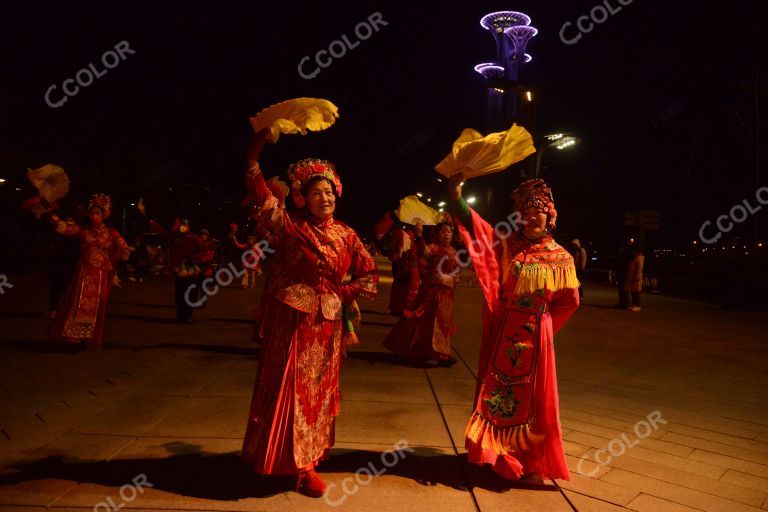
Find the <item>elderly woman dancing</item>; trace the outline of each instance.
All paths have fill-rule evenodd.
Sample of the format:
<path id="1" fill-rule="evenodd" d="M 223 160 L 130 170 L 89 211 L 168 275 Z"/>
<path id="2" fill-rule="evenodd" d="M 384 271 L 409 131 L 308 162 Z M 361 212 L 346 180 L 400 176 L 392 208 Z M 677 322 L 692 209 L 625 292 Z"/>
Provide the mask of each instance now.
<path id="1" fill-rule="evenodd" d="M 557 218 L 551 191 L 542 179 L 524 181 L 513 193 L 514 207 L 523 217 L 514 217 L 524 225 L 520 231 L 494 229 L 469 207 L 460 195 L 464 177 L 460 173 L 449 179 L 448 188 L 462 237 L 469 250 L 485 299 L 483 315 L 484 324 L 474 410 L 466 429 L 465 442 L 469 460 L 476 464 L 491 464 L 493 471 L 511 480 L 535 475 L 550 479 L 570 479 L 563 451 L 555 367 L 554 336 L 579 306 L 578 285 L 573 259 L 568 252 L 554 241 L 552 234 Z"/>
<path id="2" fill-rule="evenodd" d="M 266 184 L 257 160 L 266 139 L 263 131 L 254 137 L 249 156 L 250 164 L 246 179 L 253 220 L 272 235 L 270 249 L 275 251 L 265 287 L 259 326 L 262 343 L 258 370 L 242 453 L 243 458 L 252 465 L 257 474 L 296 475 L 296 490 L 310 496 L 319 497 L 328 489 L 314 468 L 334 444 L 335 419 L 340 410 L 340 362 L 346 343 L 356 343 L 354 331 L 349 329 L 351 312 L 356 309 L 355 299 L 361 297 L 374 299 L 379 276 L 375 264 L 353 229 L 334 218 L 336 202 L 342 191 L 341 181 L 333 165 L 325 160 L 305 159 L 291 165 L 288 174 L 296 210 L 289 214 Z M 344 279 L 348 273 L 352 277 L 347 283 Z"/>

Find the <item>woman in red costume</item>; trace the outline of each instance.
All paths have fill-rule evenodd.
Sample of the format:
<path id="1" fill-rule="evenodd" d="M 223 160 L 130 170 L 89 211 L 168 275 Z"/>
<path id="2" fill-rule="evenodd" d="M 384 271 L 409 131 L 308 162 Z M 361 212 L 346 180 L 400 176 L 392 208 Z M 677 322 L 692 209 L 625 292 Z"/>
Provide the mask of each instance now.
<path id="1" fill-rule="evenodd" d="M 465 432 L 469 460 L 476 464 L 491 464 L 494 471 L 508 479 L 519 479 L 534 475 L 548 479 L 570 479 L 562 445 L 553 337 L 579 306 L 578 286 L 573 259 L 568 252 L 554 241 L 552 234 L 557 216 L 551 191 L 542 179 L 524 181 L 513 193 L 514 207 L 523 217 L 509 216 L 513 223 L 525 223 L 521 231 L 512 231 L 518 226 L 498 225 L 494 229 L 469 207 L 461 197 L 463 178 L 460 173 L 450 179 L 448 186 L 461 235 L 468 249 L 485 298 L 483 317 L 484 324 L 474 410 Z"/>
<path id="2" fill-rule="evenodd" d="M 402 315 L 405 310 L 415 299 L 420 287 L 420 274 L 418 249 L 414 243 L 414 233 L 410 230 L 394 229 L 391 235 L 390 251 L 388 257 L 391 261 L 393 280 L 390 293 L 389 310 L 394 315 Z"/>
<path id="3" fill-rule="evenodd" d="M 436 228 L 436 243 L 426 245 L 422 237 L 422 226 L 419 222 L 415 227 L 415 243 L 419 257 L 426 258 L 426 268 L 423 281 L 417 297 L 404 312 L 382 344 L 395 353 L 407 357 L 424 361 L 435 360 L 442 365 L 450 365 L 457 361 L 451 357 L 451 347 L 450 338 L 456 331 L 453 312 L 454 296 L 459 274 L 455 248 L 451 247 L 453 236 L 453 227 L 448 223 L 439 223 Z"/>
<path id="4" fill-rule="evenodd" d="M 378 273 L 374 262 L 353 230 L 333 217 L 337 198 L 341 195 L 341 183 L 333 165 L 323 160 L 307 159 L 292 165 L 289 170 L 293 199 L 299 209 L 289 214 L 266 185 L 257 160 L 266 138 L 261 131 L 254 139 L 249 156 L 250 164 L 246 179 L 253 221 L 273 234 L 275 258 L 266 283 L 260 327 L 262 343 L 259 364 L 242 454 L 258 474 L 296 475 L 298 491 L 313 497 L 323 496 L 327 487 L 314 468 L 334 444 L 335 419 L 340 410 L 340 362 L 346 343 L 356 343 L 355 334 L 343 328 L 356 297 L 375 298 Z M 344 282 L 345 274 L 351 274 L 351 280 Z"/>
<path id="5" fill-rule="evenodd" d="M 80 239 L 80 257 L 75 275 L 69 286 L 63 302 L 50 326 L 48 333 L 48 340 L 82 345 L 91 348 L 102 346 L 106 309 L 114 274 L 114 263 L 119 260 L 127 260 L 130 254 L 130 249 L 124 240 L 116 230 L 105 225 L 104 221 L 111 214 L 111 201 L 109 195 L 97 194 L 92 197 L 88 209 L 89 225 L 81 226 L 73 222 L 63 221 L 54 213 L 49 217 L 58 234 Z"/>

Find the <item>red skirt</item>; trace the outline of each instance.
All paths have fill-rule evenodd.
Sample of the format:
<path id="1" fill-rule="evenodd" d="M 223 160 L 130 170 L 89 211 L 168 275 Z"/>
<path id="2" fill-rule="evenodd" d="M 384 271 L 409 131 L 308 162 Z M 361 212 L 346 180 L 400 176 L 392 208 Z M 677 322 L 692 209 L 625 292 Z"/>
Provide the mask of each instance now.
<path id="1" fill-rule="evenodd" d="M 295 474 L 301 469 L 312 468 L 327 455 L 334 442 L 335 418 L 340 410 L 339 374 L 341 339 L 341 321 L 324 319 L 320 312 L 309 314 L 298 311 L 270 297 L 265 299 L 260 329 L 262 343 L 259 364 L 241 456 L 260 474 L 282 475 Z"/>
<path id="2" fill-rule="evenodd" d="M 399 319 L 383 342 L 384 346 L 395 353 L 407 357 L 425 360 L 434 360 L 451 353 L 450 339 L 456 331 L 453 313 L 453 307 L 455 288 L 425 283 L 422 290 L 422 294 L 416 301 L 416 308 L 404 310 L 404 315 Z"/>
<path id="3" fill-rule="evenodd" d="M 90 346 L 98 347 L 102 345 L 107 305 L 112 283 L 112 271 L 79 266 L 76 274 L 72 280 L 59 310 L 49 327 L 47 337 L 49 341 L 68 343 L 78 343 L 83 341 Z"/>

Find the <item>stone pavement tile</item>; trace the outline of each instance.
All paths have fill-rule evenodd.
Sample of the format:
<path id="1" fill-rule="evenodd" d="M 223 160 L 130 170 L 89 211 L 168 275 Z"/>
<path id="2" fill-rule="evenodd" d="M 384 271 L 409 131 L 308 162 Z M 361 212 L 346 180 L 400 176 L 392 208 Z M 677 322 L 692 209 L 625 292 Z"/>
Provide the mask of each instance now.
<path id="1" fill-rule="evenodd" d="M 627 450 L 619 457 L 628 457 L 665 466 L 680 471 L 688 472 L 715 480 L 719 479 L 725 472 L 724 468 L 706 463 L 694 461 L 690 459 L 675 456 L 640 447 L 639 445 Z M 619 458 L 613 455 L 604 447 L 597 449 L 592 448 L 579 456 L 593 460 L 597 457 L 604 462 L 608 458 L 614 459 Z M 620 453 L 620 449 L 614 447 L 617 454 Z M 601 451 L 600 455 L 595 455 L 599 449 Z"/>
<path id="2" fill-rule="evenodd" d="M 685 457 L 692 453 L 693 449 L 689 447 L 673 443 L 646 438 L 640 440 L 634 432 L 609 429 L 588 423 L 569 419 L 561 415 L 561 420 L 564 427 L 571 429 L 575 432 L 579 432 L 606 439 L 606 441 L 598 448 L 607 448 L 609 444 L 619 442 L 629 446 L 635 446 L 639 445 L 657 451 L 681 457 Z M 638 430 L 642 435 L 646 430 Z"/>
<path id="3" fill-rule="evenodd" d="M 251 398 L 256 377 L 255 372 L 245 371 L 235 371 L 230 369 L 218 374 L 201 389 L 196 394 L 196 396 L 215 396 L 238 397 L 246 397 Z"/>
<path id="4" fill-rule="evenodd" d="M 768 453 L 768 443 L 736 436 L 711 431 L 699 428 L 676 424 L 665 425 L 666 430 L 677 433 L 686 435 L 697 438 L 720 443 L 732 446 L 748 449 L 754 451 Z"/>
<path id="5" fill-rule="evenodd" d="M 342 372 L 341 380 L 342 400 L 342 405 L 347 401 L 357 401 L 375 399 L 376 401 L 387 402 L 428 404 L 435 404 L 435 400 L 423 370 L 420 375 L 407 376 L 383 374 L 376 374 L 366 375 L 355 372 Z"/>
<path id="6" fill-rule="evenodd" d="M 235 371 L 250 372 L 255 380 L 258 364 L 258 345 L 253 343 L 254 355 L 248 356 L 237 357 L 230 362 L 226 369 L 229 371 Z"/>
<path id="7" fill-rule="evenodd" d="M 57 506 L 92 507 L 110 498 L 117 506 L 141 507 L 226 510 L 234 500 L 248 498 L 251 485 L 255 487 L 254 478 L 248 465 L 238 457 L 243 441 L 239 439 L 188 438 L 146 438 L 138 439 L 110 460 L 87 468 L 78 475 L 79 485 L 72 489 L 57 502 Z M 133 483 L 134 489 L 120 489 Z"/>
<path id="8" fill-rule="evenodd" d="M 711 452 L 734 457 L 761 464 L 768 464 L 768 453 L 762 453 L 747 449 L 710 441 L 672 432 L 668 432 L 662 438 L 663 440 Z"/>
<path id="9" fill-rule="evenodd" d="M 609 465 L 595 462 L 587 458 L 578 457 L 566 454 L 566 459 L 568 466 L 570 472 L 589 477 L 599 479 L 613 468 Z"/>
<path id="10" fill-rule="evenodd" d="M 563 391 L 562 386 L 559 390 L 560 395 L 561 415 L 568 413 L 568 416 L 581 421 L 588 421 L 591 416 L 593 424 L 604 426 L 610 428 L 624 428 L 627 426 L 634 426 L 639 421 L 647 421 L 647 414 L 644 416 L 617 410 L 602 407 L 592 404 L 581 402 L 579 395 L 567 391 Z M 659 423 L 655 425 L 659 429 L 652 433 L 650 437 L 660 437 L 665 431 L 667 424 Z"/>
<path id="11" fill-rule="evenodd" d="M 236 456 L 241 444 L 235 440 L 201 439 L 191 438 L 175 440 L 143 438 L 107 463 L 101 471 L 91 472 L 91 480 L 78 486 L 58 502 L 56 506 L 91 506 L 110 497 L 120 505 L 120 487 L 140 474 L 145 474 L 152 487 L 144 487 L 144 493 L 126 506 L 146 508 L 202 510 L 330 510 L 334 502 L 349 509 L 406 510 L 434 510 L 435 505 L 450 510 L 473 510 L 472 501 L 452 450 L 417 446 L 397 454 L 382 454 L 393 449 L 393 445 L 372 445 L 356 443 L 334 447 L 329 459 L 321 464 L 319 470 L 330 487 L 328 499 L 313 500 L 292 492 L 291 479 L 267 478 L 252 475 L 249 467 Z M 373 477 L 359 468 L 368 468 Z"/>
<path id="12" fill-rule="evenodd" d="M 640 492 L 624 486 L 618 485 L 599 479 L 592 478 L 575 473 L 571 473 L 571 481 L 559 480 L 558 483 L 561 488 L 617 505 L 624 506 L 637 496 Z"/>
<path id="13" fill-rule="evenodd" d="M 431 367 L 426 370 L 428 375 L 434 380 L 441 379 L 469 379 L 476 380 L 475 374 L 471 373 L 475 370 L 474 366 L 476 366 L 475 361 L 469 362 L 470 366 L 469 368 L 465 365 L 463 361 L 459 359 L 454 365 L 447 367 Z M 456 357 L 457 353 L 452 355 Z"/>
<path id="14" fill-rule="evenodd" d="M 430 377 L 432 386 L 436 394 L 440 404 L 451 405 L 473 405 L 476 382 L 474 378 L 470 379 L 436 378 Z"/>
<path id="15" fill-rule="evenodd" d="M 718 417 L 717 413 L 709 414 L 700 414 L 686 410 L 668 407 L 660 408 L 658 403 L 652 402 L 642 402 L 627 398 L 620 394 L 611 394 L 609 389 L 598 392 L 583 393 L 575 397 L 567 397 L 587 405 L 592 405 L 637 414 L 637 418 L 644 418 L 649 414 L 657 410 L 661 412 L 664 419 L 668 421 L 696 427 L 706 426 L 708 430 L 747 437 L 754 437 L 759 431 L 754 423 L 727 418 Z M 566 401 L 562 396 L 561 400 Z"/>
<path id="16" fill-rule="evenodd" d="M 567 455 L 578 456 L 590 450 L 589 446 L 576 443 L 563 439 L 563 443 L 564 453 Z M 564 430 L 562 435 L 566 435 L 569 433 Z"/>
<path id="17" fill-rule="evenodd" d="M 646 428 L 642 424 L 649 423 L 647 417 L 637 417 L 633 415 L 619 413 L 598 408 L 593 408 L 587 411 L 580 410 L 578 406 L 567 401 L 565 403 L 561 400 L 560 414 L 561 418 L 567 418 L 571 420 L 583 422 L 613 430 L 617 430 L 623 432 L 634 432 L 636 427 L 640 433 L 646 434 Z M 658 422 L 651 426 L 657 430 L 667 425 Z M 623 419 L 617 419 L 616 415 L 621 415 Z"/>
<path id="18" fill-rule="evenodd" d="M 141 386 L 136 389 L 150 393 L 183 396 L 192 396 L 199 391 L 207 384 L 217 376 L 219 372 L 214 371 L 194 370 L 178 370 L 146 380 Z"/>
<path id="19" fill-rule="evenodd" d="M 662 464 L 675 468 L 696 473 L 711 478 L 717 479 L 724 473 L 724 469 L 704 463 L 693 462 L 688 458 L 681 457 L 647 448 L 643 445 L 638 444 L 629 449 L 627 443 L 619 446 L 610 444 L 611 440 L 577 431 L 574 431 L 564 435 L 564 439 L 595 448 L 588 454 L 582 454 L 582 456 L 592 458 L 595 451 L 600 450 L 606 451 L 613 449 L 615 453 L 620 453 L 622 446 L 627 448 L 623 456 L 628 456 Z"/>
<path id="20" fill-rule="evenodd" d="M 703 450 L 697 449 L 687 458 L 714 466 L 735 470 L 764 478 L 768 478 L 768 465 L 761 464 L 748 461 L 738 458 L 709 452 Z"/>
<path id="21" fill-rule="evenodd" d="M 360 350 L 358 347 L 348 352 L 347 358 L 342 360 L 341 369 L 342 377 L 346 374 L 361 375 L 374 375 L 383 374 L 406 377 L 415 377 L 424 373 L 423 368 L 407 365 L 405 360 L 401 357 L 388 351 L 383 347 L 369 347 L 369 350 Z"/>
<path id="22" fill-rule="evenodd" d="M 615 468 L 696 490 L 716 495 L 733 501 L 755 506 L 759 506 L 765 498 L 768 489 L 761 492 L 753 489 L 742 480 L 737 478 L 729 483 L 724 478 L 719 480 L 705 477 L 687 471 L 683 468 L 671 468 L 664 465 L 632 458 L 630 455 L 622 457 L 615 457 L 610 460 L 610 465 Z"/>
<path id="23" fill-rule="evenodd" d="M 692 508 L 684 505 L 646 494 L 642 493 L 626 506 L 627 508 L 641 512 L 697 512 L 701 509 L 696 508 Z"/>
<path id="24" fill-rule="evenodd" d="M 135 394 L 117 403 L 112 407 L 92 416 L 71 431 L 75 433 L 140 436 L 168 416 L 181 413 L 187 404 L 187 398 L 169 395 L 161 395 L 157 396 L 140 394 Z"/>
<path id="25" fill-rule="evenodd" d="M 250 397 L 194 397 L 186 399 L 188 405 L 182 408 L 178 413 L 167 417 L 143 434 L 147 436 L 184 437 L 197 437 L 242 438 L 245 432 L 245 428 L 250 405 Z"/>
<path id="26" fill-rule="evenodd" d="M 472 405 L 441 405 L 442 412 L 448 425 L 450 435 L 459 453 L 465 453 L 465 437 L 464 435 L 468 421 L 472 414 L 473 410 Z"/>
<path id="27" fill-rule="evenodd" d="M 712 494 L 692 489 L 618 469 L 614 469 L 603 477 L 604 481 L 612 483 L 674 502 L 708 512 L 754 512 L 760 509 L 754 507 L 716 496 Z"/>
<path id="28" fill-rule="evenodd" d="M 426 404 L 347 400 L 342 402 L 341 415 L 337 418 L 336 442 L 357 442 L 389 445 L 404 438 L 410 445 L 453 447 L 436 404 Z"/>
<path id="29" fill-rule="evenodd" d="M 763 498 L 760 503 L 768 496 L 768 478 L 763 478 L 752 475 L 731 470 L 728 470 L 720 480 L 735 486 L 744 487 L 757 491 Z"/>
<path id="30" fill-rule="evenodd" d="M 107 460 L 134 441 L 134 437 L 106 436 L 93 436 L 74 434 L 68 434 L 45 446 L 4 457 L 3 467 L 0 471 L 0 505 L 35 505 L 48 506 L 74 486 L 83 468 L 92 466 L 96 463 Z"/>
<path id="31" fill-rule="evenodd" d="M 758 441 L 765 443 L 768 443 L 768 432 L 761 432 L 755 439 Z"/>
<path id="32" fill-rule="evenodd" d="M 541 511 L 554 512 L 572 512 L 572 508 L 555 486 L 542 486 L 542 488 L 531 489 L 521 488 L 514 488 L 504 492 L 494 492 L 476 487 L 474 491 L 480 510 L 502 510 L 512 512 L 537 512 Z"/>
<path id="33" fill-rule="evenodd" d="M 626 512 L 627 508 L 622 507 L 588 496 L 574 492 L 569 490 L 563 489 L 564 493 L 578 512 Z"/>

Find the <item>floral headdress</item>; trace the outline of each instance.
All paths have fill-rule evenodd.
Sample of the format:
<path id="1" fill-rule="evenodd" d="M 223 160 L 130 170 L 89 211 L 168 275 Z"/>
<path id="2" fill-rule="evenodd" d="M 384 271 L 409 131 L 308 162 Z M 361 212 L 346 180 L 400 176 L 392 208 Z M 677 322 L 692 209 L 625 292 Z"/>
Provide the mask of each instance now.
<path id="1" fill-rule="evenodd" d="M 291 185 L 291 195 L 297 207 L 303 208 L 307 199 L 302 194 L 302 187 L 312 178 L 316 176 L 321 176 L 327 179 L 334 185 L 337 196 L 341 196 L 342 192 L 342 184 L 333 164 L 329 161 L 317 159 L 304 159 L 291 165 L 288 170 L 287 175 Z"/>
<path id="2" fill-rule="evenodd" d="M 520 184 L 513 192 L 512 196 L 515 210 L 522 213 L 527 209 L 532 207 L 537 209 L 549 216 L 547 227 L 550 230 L 555 228 L 557 216 L 557 212 L 555 208 L 553 195 L 549 187 L 543 179 L 529 179 Z"/>
<path id="3" fill-rule="evenodd" d="M 88 207 L 88 211 L 95 207 L 99 208 L 103 213 L 103 217 L 109 217 L 111 213 L 111 199 L 109 195 L 105 194 L 94 194 L 90 199 Z"/>

